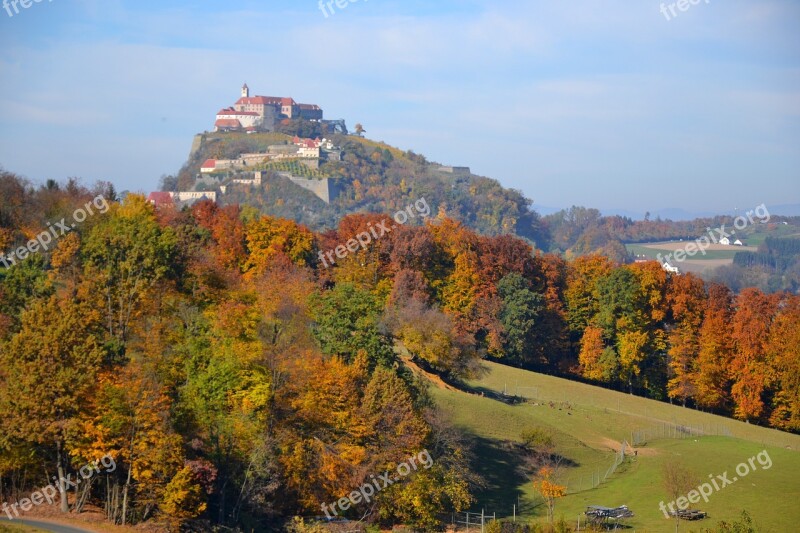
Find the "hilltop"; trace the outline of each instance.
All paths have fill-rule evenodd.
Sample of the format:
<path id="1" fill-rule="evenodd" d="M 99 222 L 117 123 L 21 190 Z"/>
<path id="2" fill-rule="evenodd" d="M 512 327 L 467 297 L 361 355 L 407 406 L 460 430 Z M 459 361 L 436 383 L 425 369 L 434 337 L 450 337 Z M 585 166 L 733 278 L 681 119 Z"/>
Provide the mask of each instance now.
<path id="1" fill-rule="evenodd" d="M 486 235 L 513 234 L 544 244 L 539 217 L 530 207 L 532 202 L 517 191 L 503 188 L 497 180 L 472 174 L 469 168 L 446 166 L 430 162 L 423 156 L 355 135 L 322 132 L 319 123 L 301 121 L 300 125 L 281 132 L 217 132 L 200 134 L 195 138 L 190 156 L 178 175 L 164 179 L 162 189 L 169 191 L 215 191 L 220 204 L 247 204 L 266 214 L 294 220 L 318 231 L 334 228 L 345 214 L 360 212 L 393 213 L 424 197 L 435 212 L 443 213 Z M 328 203 L 308 188 L 311 180 L 329 181 L 331 199 Z M 257 186 L 252 181 L 256 171 L 262 171 L 261 183 Z M 217 162 L 212 172 L 202 167 L 210 161 Z M 314 139 L 303 138 L 296 133 L 318 137 Z"/>

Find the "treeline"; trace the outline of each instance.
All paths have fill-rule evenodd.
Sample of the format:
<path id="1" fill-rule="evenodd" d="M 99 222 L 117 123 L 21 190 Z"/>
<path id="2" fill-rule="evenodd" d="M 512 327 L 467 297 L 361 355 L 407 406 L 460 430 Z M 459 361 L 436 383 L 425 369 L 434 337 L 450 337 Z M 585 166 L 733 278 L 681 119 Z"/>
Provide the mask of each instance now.
<path id="1" fill-rule="evenodd" d="M 777 273 L 781 274 L 785 272 L 790 268 L 795 266 L 800 258 L 800 239 L 783 238 L 783 239 L 767 237 L 756 252 L 738 252 L 734 257 L 734 265 L 746 268 L 762 268 L 773 273 Z"/>
<path id="2" fill-rule="evenodd" d="M 556 255 L 535 253 L 527 242 L 514 236 L 482 236 L 441 214 L 422 223 L 397 226 L 387 215 L 347 215 L 334 230 L 318 234 L 293 221 L 260 215 L 253 209 L 202 203 L 184 211 L 156 210 L 141 197 L 130 196 L 61 237 L 56 247 L 0 272 L 0 494 L 10 499 L 47 482 L 51 474 L 71 471 L 110 453 L 118 468 L 80 487 L 79 495 L 62 494 L 63 508 L 97 502 L 116 524 L 163 520 L 176 528 L 189 521 L 241 526 L 244 530 L 272 528 L 291 515 L 311 516 L 425 448 L 435 464 L 381 490 L 370 505 L 353 508 L 343 514 L 387 525 L 403 523 L 428 530 L 440 522 L 442 512 L 467 509 L 478 478 L 471 470 L 469 449 L 458 432 L 441 421 L 424 386 L 406 368 L 399 353 L 454 382 L 475 374 L 486 356 L 511 365 L 576 376 L 662 399 L 670 398 L 792 431 L 800 431 L 800 298 L 748 290 L 737 297 L 722 285 L 707 286 L 694 276 L 668 276 L 655 262 L 621 266 L 604 257 L 591 255 L 569 262 Z M 33 239 L 51 217 L 60 220 L 97 193 L 114 202 L 113 190 L 51 184 L 37 189 L 7 173 L 0 175 L 0 231 L 5 251 Z M 333 249 L 335 264 L 326 269 L 320 258 Z M 375 236 L 364 248 L 354 239 L 365 234 Z"/>
<path id="3" fill-rule="evenodd" d="M 756 252 L 738 252 L 734 257 L 733 265 L 719 269 L 714 274 L 714 279 L 725 283 L 736 290 L 749 286 L 756 286 L 767 292 L 786 290 L 797 294 L 800 289 L 800 239 L 786 237 L 782 238 L 767 237 Z"/>
<path id="4" fill-rule="evenodd" d="M 590 253 L 601 253 L 622 261 L 628 257 L 624 249 L 625 244 L 690 239 L 694 239 L 707 234 L 713 228 L 733 228 L 735 217 L 723 215 L 707 218 L 700 218 L 689 221 L 675 221 L 658 218 L 654 220 L 648 216 L 642 221 L 616 215 L 604 217 L 598 209 L 575 206 L 541 218 L 541 233 L 546 239 L 539 244 L 542 249 L 565 253 L 570 256 L 584 255 Z M 785 255 L 789 255 L 793 252 L 785 251 Z M 780 246 L 780 243 L 774 242 L 774 246 Z M 616 258 L 617 250 L 621 254 Z"/>

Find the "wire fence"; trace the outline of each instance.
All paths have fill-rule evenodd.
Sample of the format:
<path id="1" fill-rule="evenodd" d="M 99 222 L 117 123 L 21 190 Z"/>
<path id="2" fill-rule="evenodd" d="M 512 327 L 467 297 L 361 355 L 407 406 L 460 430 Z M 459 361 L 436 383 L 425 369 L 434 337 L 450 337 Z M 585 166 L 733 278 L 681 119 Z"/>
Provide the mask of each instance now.
<path id="1" fill-rule="evenodd" d="M 618 467 L 624 462 L 626 454 L 630 455 L 629 444 L 623 440 L 619 451 L 615 452 L 611 465 L 605 468 L 598 467 L 592 472 L 586 473 L 576 476 L 571 476 L 562 481 L 567 488 L 567 493 L 575 493 L 595 488 L 604 482 L 615 473 Z"/>
<path id="2" fill-rule="evenodd" d="M 638 429 L 631 432 L 631 444 L 634 446 L 642 446 L 650 442 L 661 439 L 684 439 L 712 435 L 730 437 L 734 437 L 729 427 L 724 425 L 712 425 L 708 424 L 696 425 L 687 425 L 663 423 L 646 428 Z"/>
<path id="3" fill-rule="evenodd" d="M 550 386 L 522 386 L 517 382 L 504 384 L 502 395 L 561 407 L 578 408 L 589 406 L 602 409 L 610 413 L 617 413 L 651 420 L 654 425 L 635 430 L 631 435 L 620 435 L 619 438 L 629 438 L 631 446 L 639 446 L 650 441 L 671 438 L 675 439 L 692 438 L 700 436 L 718 436 L 736 438 L 775 447 L 800 451 L 800 438 L 795 434 L 758 426 L 712 414 L 686 408 L 687 417 L 677 416 L 675 412 L 667 413 L 663 408 L 666 404 L 638 397 L 635 404 L 628 401 L 633 397 L 623 394 L 609 395 L 612 391 L 578 394 L 565 388 L 561 390 L 555 390 Z M 709 420 L 719 420 L 719 423 L 698 421 L 701 416 Z"/>
<path id="4" fill-rule="evenodd" d="M 496 519 L 496 513 L 488 514 L 483 510 L 479 513 L 472 512 L 458 513 L 453 513 L 451 523 L 452 527 L 461 531 L 477 531 L 484 532 L 488 524 Z"/>

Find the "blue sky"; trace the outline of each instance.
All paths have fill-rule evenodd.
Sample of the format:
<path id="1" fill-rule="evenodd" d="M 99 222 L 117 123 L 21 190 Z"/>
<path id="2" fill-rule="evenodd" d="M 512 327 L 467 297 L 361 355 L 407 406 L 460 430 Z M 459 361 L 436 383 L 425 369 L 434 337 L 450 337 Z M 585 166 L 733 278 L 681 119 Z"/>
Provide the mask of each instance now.
<path id="1" fill-rule="evenodd" d="M 257 94 L 294 97 L 299 102 L 321 104 L 327 117 L 363 123 L 369 137 L 424 154 L 433 161 L 465 166 L 522 191 L 538 205 L 561 207 L 576 205 L 644 212 L 670 207 L 694 211 L 721 211 L 800 202 L 800 1 L 704 0 L 667 21 L 657 0 L 506 1 L 490 0 L 359 0 L 324 17 L 316 0 L 219 2 L 213 1 L 44 0 L 10 17 L 0 8 L 0 166 L 35 180 L 80 176 L 88 183 L 101 179 L 113 181 L 119 190 L 155 190 L 160 175 L 175 173 L 186 159 L 193 134 L 212 128 L 215 111 L 236 101 L 243 81 Z"/>

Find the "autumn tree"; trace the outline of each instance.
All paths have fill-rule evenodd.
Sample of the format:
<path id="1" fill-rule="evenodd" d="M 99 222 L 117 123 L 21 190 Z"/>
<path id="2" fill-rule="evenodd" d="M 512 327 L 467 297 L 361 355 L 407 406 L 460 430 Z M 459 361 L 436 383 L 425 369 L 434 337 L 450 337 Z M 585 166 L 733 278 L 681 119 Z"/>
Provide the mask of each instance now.
<path id="1" fill-rule="evenodd" d="M 587 327 L 581 340 L 579 358 L 581 373 L 583 377 L 591 380 L 608 382 L 614 379 L 614 374 L 610 374 L 607 367 L 604 363 L 603 357 L 606 346 L 603 337 L 603 329 L 596 327 L 590 326 Z"/>
<path id="2" fill-rule="evenodd" d="M 124 205 L 115 206 L 103 220 L 95 226 L 87 236 L 82 249 L 85 279 L 91 282 L 94 288 L 90 293 L 97 296 L 97 303 L 104 312 L 104 322 L 108 335 L 120 342 L 126 341 L 131 321 L 147 294 L 159 280 L 166 278 L 174 267 L 175 237 L 172 230 L 160 228 L 153 211 L 153 206 L 140 196 L 129 195 Z"/>
<path id="3" fill-rule="evenodd" d="M 392 312 L 390 322 L 394 336 L 413 356 L 418 358 L 432 369 L 458 379 L 474 375 L 477 370 L 478 357 L 474 346 L 475 342 L 469 335 L 458 330 L 450 317 L 436 309 L 427 307 L 419 301 L 412 300 L 409 304 Z"/>
<path id="4" fill-rule="evenodd" d="M 779 297 L 775 295 L 768 296 L 753 288 L 748 288 L 738 295 L 735 302 L 736 308 L 730 329 L 734 344 L 734 353 L 730 368 L 733 379 L 731 394 L 735 407 L 735 417 L 746 420 L 763 416 L 765 407 L 763 395 L 767 384 L 769 363 L 766 359 L 766 346 L 772 321 L 777 307 Z"/>
<path id="5" fill-rule="evenodd" d="M 673 327 L 668 336 L 668 351 L 670 378 L 668 385 L 668 397 L 679 399 L 685 407 L 687 399 L 693 399 L 696 394 L 696 385 L 697 361 L 700 348 L 698 337 L 703 318 L 703 313 L 706 303 L 705 289 L 702 280 L 690 274 L 675 276 L 670 279 L 667 298 L 672 317 Z"/>
<path id="6" fill-rule="evenodd" d="M 598 289 L 598 283 L 612 271 L 613 265 L 608 259 L 602 256 L 591 255 L 577 258 L 569 265 L 567 277 L 567 285 L 565 294 L 567 323 L 573 339 L 576 343 L 580 340 L 585 329 L 599 312 Z"/>
<path id="7" fill-rule="evenodd" d="M 555 469 L 551 466 L 544 466 L 539 469 L 533 482 L 534 488 L 542 497 L 547 507 L 548 515 L 548 521 L 553 524 L 555 506 L 558 499 L 565 496 L 567 487 L 560 485 L 555 482 Z"/>
<path id="8" fill-rule="evenodd" d="M 97 324 L 87 323 L 84 310 L 79 303 L 50 298 L 33 302 L 22 315 L 20 331 L 12 337 L 5 350 L 0 351 L 0 365 L 3 369 L 0 390 L 0 410 L 3 428 L 0 446 L 21 442 L 34 447 L 41 446 L 53 453 L 52 462 L 60 479 L 65 474 L 71 433 L 75 430 L 80 416 L 93 394 L 96 376 L 104 355 L 97 337 Z M 64 484 L 59 484 L 62 512 L 68 512 L 67 496 Z"/>
<path id="9" fill-rule="evenodd" d="M 259 219 L 252 222 L 246 226 L 246 233 L 247 247 L 249 254 L 244 269 L 248 276 L 252 277 L 262 274 L 279 259 L 283 258 L 301 266 L 310 265 L 313 259 L 314 235 L 306 228 L 297 224 L 293 221 L 263 216 Z"/>
<path id="10" fill-rule="evenodd" d="M 251 292 L 231 293 L 229 299 L 210 309 L 198 319 L 196 332 L 181 349 L 189 351 L 186 363 L 188 369 L 186 382 L 180 389 L 180 423 L 187 438 L 195 443 L 194 450 L 196 457 L 210 461 L 215 466 L 214 495 L 208 503 L 217 523 L 226 523 L 233 517 L 250 477 L 269 476 L 270 446 L 264 447 L 266 429 L 271 419 L 271 407 L 273 402 L 272 373 L 263 358 L 260 330 L 263 316 L 256 304 L 257 298 Z"/>
<path id="11" fill-rule="evenodd" d="M 334 271 L 335 280 L 340 283 L 350 283 L 364 289 L 379 293 L 385 293 L 391 285 L 391 280 L 387 279 L 389 267 L 389 235 L 384 235 L 384 228 L 392 228 L 395 224 L 388 216 L 374 214 L 359 214 L 345 216 L 340 222 L 336 233 L 336 237 L 323 252 L 329 252 L 339 246 L 348 247 L 358 244 L 354 251 L 349 250 L 342 259 L 332 253 L 329 257 L 319 259 L 324 266 L 334 260 L 336 267 Z"/>
<path id="12" fill-rule="evenodd" d="M 172 403 L 166 391 L 139 362 L 134 362 L 112 373 L 107 372 L 99 376 L 98 391 L 90 416 L 81 421 L 81 431 L 71 455 L 84 461 L 106 454 L 114 456 L 118 467 L 108 492 L 113 496 L 107 504 L 109 519 L 124 525 L 131 522 L 143 521 L 149 518 L 162 500 L 164 488 L 183 466 L 183 459 L 180 436 L 175 432 L 168 421 Z M 136 520 L 131 520 L 134 495 L 137 505 Z"/>
<path id="13" fill-rule="evenodd" d="M 708 288 L 708 295 L 703 312 L 703 318 L 698 337 L 698 352 L 694 384 L 696 401 L 700 407 L 712 409 L 722 409 L 728 403 L 730 378 L 729 367 L 733 354 L 733 343 L 730 326 L 733 314 L 733 294 L 727 286 L 712 283 Z"/>
<path id="14" fill-rule="evenodd" d="M 179 532 L 182 524 L 186 521 L 200 516 L 207 508 L 202 488 L 193 477 L 193 473 L 190 467 L 186 466 L 170 480 L 165 488 L 162 506 L 163 512 L 169 517 L 171 529 Z"/>
<path id="15" fill-rule="evenodd" d="M 800 432 L 800 297 L 794 296 L 789 296 L 775 318 L 770 331 L 766 347 L 766 356 L 770 364 L 770 379 L 773 396 L 771 406 L 770 425 L 788 431 Z"/>

